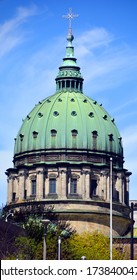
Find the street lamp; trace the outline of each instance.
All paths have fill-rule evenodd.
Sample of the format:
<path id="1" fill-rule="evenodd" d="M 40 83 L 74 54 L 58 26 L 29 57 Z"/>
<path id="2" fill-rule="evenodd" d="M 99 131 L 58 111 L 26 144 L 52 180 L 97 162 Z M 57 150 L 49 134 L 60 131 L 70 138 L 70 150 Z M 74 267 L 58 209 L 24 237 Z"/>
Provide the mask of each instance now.
<path id="1" fill-rule="evenodd" d="M 46 260 L 46 241 L 47 227 L 50 222 L 50 220 L 49 219 L 45 219 L 45 221 L 43 218 L 42 222 L 44 226 L 44 235 L 43 248 L 43 260 Z"/>
<path id="2" fill-rule="evenodd" d="M 82 260 L 86 260 L 86 256 L 82 256 L 81 259 Z"/>
<path id="3" fill-rule="evenodd" d="M 61 258 L 61 237 L 59 235 L 58 240 L 58 260 L 62 259 Z"/>
<path id="4" fill-rule="evenodd" d="M 130 252 L 130 259 L 133 260 L 134 260 L 134 203 L 131 203 L 131 237 Z"/>
<path id="5" fill-rule="evenodd" d="M 10 215 L 13 216 L 15 215 L 12 213 L 11 213 L 7 214 L 7 216 L 5 218 L 5 222 L 8 222 L 8 218 Z"/>
<path id="6" fill-rule="evenodd" d="M 113 170 L 112 172 L 113 165 L 112 167 L 113 163 L 113 160 L 111 156 L 110 159 L 110 185 L 109 183 L 110 187 L 109 185 L 110 193 L 110 259 L 111 261 L 113 257 L 112 254 L 112 247 L 113 243 L 111 242 L 113 242 L 112 231 L 113 230 L 112 225 L 112 190 L 113 186 L 112 179 L 113 173 L 112 175 Z"/>

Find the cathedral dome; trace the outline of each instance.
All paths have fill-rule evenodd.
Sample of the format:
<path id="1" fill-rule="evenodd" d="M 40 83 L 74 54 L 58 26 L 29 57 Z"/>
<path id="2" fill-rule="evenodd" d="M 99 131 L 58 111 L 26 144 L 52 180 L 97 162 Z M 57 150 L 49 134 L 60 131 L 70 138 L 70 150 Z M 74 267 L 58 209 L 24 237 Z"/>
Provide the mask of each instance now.
<path id="1" fill-rule="evenodd" d="M 70 29 L 67 38 L 68 44 L 66 48 L 66 55 L 63 59 L 63 63 L 59 68 L 59 72 L 56 78 L 56 93 L 39 102 L 27 116 L 23 123 L 15 140 L 14 159 L 15 160 L 25 153 L 26 157 L 28 154 L 45 152 L 46 153 L 54 151 L 56 153 L 65 151 L 66 153 L 70 153 L 75 150 L 75 153 L 83 154 L 86 153 L 93 155 L 95 159 L 98 155 L 110 157 L 112 155 L 117 159 L 119 167 L 123 164 L 123 149 L 120 135 L 113 118 L 108 114 L 100 104 L 83 94 L 83 78 L 80 71 L 80 67 L 77 66 L 76 58 L 74 56 L 74 49 L 72 45 L 72 42 L 74 38 Z M 84 157 L 81 161 L 86 161 Z M 100 162 L 103 162 L 101 158 Z"/>
<path id="2" fill-rule="evenodd" d="M 13 163 L 15 167 L 7 169 L 6 173 L 8 177 L 8 192 L 7 201 L 9 209 L 15 209 L 15 212 L 20 210 L 26 215 L 29 211 L 43 216 L 50 209 L 56 213 L 61 221 L 69 221 L 72 227 L 78 232 L 98 230 L 103 232 L 108 235 L 109 233 L 110 201 L 112 193 L 113 209 L 113 234 L 123 235 L 128 232 L 130 226 L 129 209 L 129 176 L 132 174 L 124 168 L 122 140 L 114 120 L 102 106 L 96 101 L 85 95 L 83 89 L 83 78 L 76 60 L 72 43 L 74 38 L 70 23 L 67 39 L 66 53 L 55 80 L 56 82 L 56 90 L 54 94 L 39 102 L 26 117 L 22 124 L 15 140 Z M 70 10 L 67 17 L 70 21 L 74 16 Z"/>
<path id="3" fill-rule="evenodd" d="M 18 134 L 15 145 L 15 155 L 25 152 L 56 149 L 59 150 L 64 150 L 68 151 L 74 149 L 82 150 L 82 152 L 87 151 L 92 151 L 102 153 L 113 153 L 119 156 L 123 155 L 121 140 L 121 138 L 113 118 L 104 110 L 104 108 L 95 101 L 81 93 L 73 90 L 68 90 L 66 91 L 62 90 L 47 98 L 37 104 L 32 111 L 28 114 L 21 127 Z"/>

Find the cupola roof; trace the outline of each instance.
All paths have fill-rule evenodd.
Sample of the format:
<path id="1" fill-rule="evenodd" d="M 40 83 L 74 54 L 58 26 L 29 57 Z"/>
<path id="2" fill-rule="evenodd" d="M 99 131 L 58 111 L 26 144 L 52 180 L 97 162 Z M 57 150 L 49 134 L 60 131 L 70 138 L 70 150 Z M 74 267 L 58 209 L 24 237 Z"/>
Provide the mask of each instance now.
<path id="1" fill-rule="evenodd" d="M 43 152 L 50 153 L 56 153 L 65 151 L 67 153 L 72 153 L 73 150 L 77 153 L 93 153 L 106 155 L 110 156 L 112 154 L 123 159 L 123 155 L 122 140 L 114 120 L 103 107 L 94 100 L 90 98 L 83 93 L 83 78 L 80 71 L 80 67 L 77 65 L 77 61 L 74 55 L 74 48 L 72 44 L 74 37 L 72 34 L 72 30 L 70 27 L 67 38 L 66 56 L 63 58 L 63 62 L 59 69 L 56 79 L 56 92 L 52 95 L 39 102 L 26 117 L 21 127 L 15 140 L 14 157 L 14 162 L 21 155 L 29 153 Z"/>

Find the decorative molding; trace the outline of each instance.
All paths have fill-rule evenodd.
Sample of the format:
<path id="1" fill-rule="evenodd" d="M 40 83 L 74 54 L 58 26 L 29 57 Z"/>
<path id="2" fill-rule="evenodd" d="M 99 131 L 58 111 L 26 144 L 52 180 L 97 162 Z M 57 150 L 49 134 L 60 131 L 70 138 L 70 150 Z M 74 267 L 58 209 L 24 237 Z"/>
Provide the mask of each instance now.
<path id="1" fill-rule="evenodd" d="M 28 163 L 32 163 L 39 162 L 41 161 L 41 157 L 39 156 L 30 156 L 32 157 L 28 157 Z"/>

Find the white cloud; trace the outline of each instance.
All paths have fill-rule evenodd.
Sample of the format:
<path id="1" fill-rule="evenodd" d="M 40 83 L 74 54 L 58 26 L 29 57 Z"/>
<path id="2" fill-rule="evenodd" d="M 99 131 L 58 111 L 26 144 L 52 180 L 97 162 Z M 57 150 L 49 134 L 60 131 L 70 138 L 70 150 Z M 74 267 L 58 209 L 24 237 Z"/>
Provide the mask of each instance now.
<path id="1" fill-rule="evenodd" d="M 133 181 L 134 183 L 134 178 L 136 178 L 137 174 L 137 144 L 136 146 L 137 140 L 137 125 L 130 125 L 123 130 L 121 134 L 123 139 L 124 154 L 125 160 L 125 168 L 132 172 L 131 181 L 131 182 Z"/>
<path id="2" fill-rule="evenodd" d="M 132 148 L 134 152 L 135 146 L 134 146 L 137 142 L 137 125 L 132 125 L 127 127 L 123 130 L 122 134 L 124 139 L 124 146 L 129 153 L 129 149 L 131 152 Z"/>
<path id="3" fill-rule="evenodd" d="M 96 28 L 86 31 L 78 37 L 75 41 L 78 46 L 77 50 L 78 54 L 79 57 L 85 55 L 85 53 L 87 53 L 87 54 L 93 50 L 95 50 L 102 47 L 106 46 L 106 47 L 114 40 L 114 36 L 108 32 L 105 28 Z M 82 53 L 83 52 L 78 50 L 87 49 L 87 52 Z"/>
<path id="4" fill-rule="evenodd" d="M 136 76 L 133 74 L 136 69 L 137 71 L 137 52 L 136 48 L 133 48 L 122 42 L 116 38 L 106 30 L 103 28 L 96 28 L 85 32 L 80 36 L 77 39 L 75 43 L 76 45 L 75 51 L 76 55 L 79 59 L 79 65 L 81 66 L 82 72 L 85 78 L 85 83 L 90 86 L 91 81 L 92 83 L 92 92 L 97 92 L 114 87 L 116 87 L 130 80 L 135 80 Z"/>
<path id="5" fill-rule="evenodd" d="M 23 38 L 23 33 L 19 32 L 19 28 L 30 16 L 34 16 L 36 14 L 37 10 L 36 6 L 34 5 L 29 8 L 26 8 L 20 7 L 17 9 L 17 13 L 15 17 L 12 19 L 7 21 L 1 25 L 0 26 L 0 57 L 1 57 L 7 53 L 16 46 L 22 42 Z"/>

